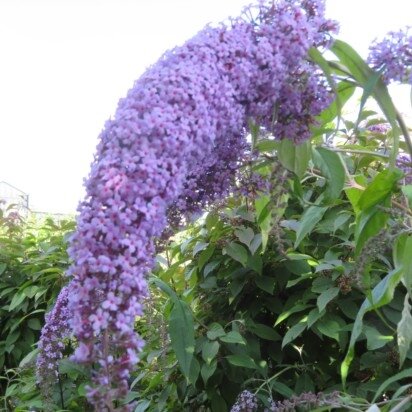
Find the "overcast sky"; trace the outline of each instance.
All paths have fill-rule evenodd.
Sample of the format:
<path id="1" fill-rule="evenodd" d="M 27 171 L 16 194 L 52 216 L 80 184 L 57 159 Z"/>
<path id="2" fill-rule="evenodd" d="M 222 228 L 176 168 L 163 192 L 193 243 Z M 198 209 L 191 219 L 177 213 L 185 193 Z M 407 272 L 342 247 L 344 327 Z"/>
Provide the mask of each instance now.
<path id="1" fill-rule="evenodd" d="M 0 181 L 9 182 L 29 194 L 31 207 L 38 211 L 72 213 L 83 195 L 82 181 L 87 175 L 99 134 L 105 122 L 115 111 L 117 103 L 143 71 L 160 57 L 164 51 L 184 42 L 208 23 L 221 21 L 230 15 L 237 15 L 249 0 L 0 0 Z M 392 0 L 386 3 L 373 0 L 327 0 L 327 15 L 341 22 L 340 38 L 348 42 L 365 56 L 369 42 L 389 31 L 412 23 L 410 0 Z"/>

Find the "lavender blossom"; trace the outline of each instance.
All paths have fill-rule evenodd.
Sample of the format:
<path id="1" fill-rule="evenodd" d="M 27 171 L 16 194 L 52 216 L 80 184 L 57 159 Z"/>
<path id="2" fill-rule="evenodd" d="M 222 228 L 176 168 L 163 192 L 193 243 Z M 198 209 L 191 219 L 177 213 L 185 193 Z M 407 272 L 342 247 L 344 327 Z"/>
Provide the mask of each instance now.
<path id="1" fill-rule="evenodd" d="M 397 157 L 396 162 L 396 166 L 404 172 L 404 180 L 407 185 L 412 184 L 412 163 L 410 155 L 404 154 L 399 154 Z"/>
<path id="2" fill-rule="evenodd" d="M 62 340 L 70 334 L 68 322 L 69 317 L 68 300 L 71 286 L 70 284 L 62 289 L 52 310 L 45 317 L 46 323 L 42 330 L 40 339 L 38 343 L 39 353 L 37 359 L 37 366 L 36 370 L 37 380 L 44 398 L 47 409 L 52 403 L 53 386 L 58 379 L 58 362 L 63 356 L 62 352 L 65 346 Z"/>
<path id="3" fill-rule="evenodd" d="M 374 41 L 370 48 L 370 53 L 368 58 L 368 62 L 374 69 L 379 70 L 383 69 L 383 79 L 387 84 L 393 81 L 396 82 L 412 84 L 412 36 L 409 31 L 410 27 L 404 29 L 397 32 L 389 32 L 387 36 L 381 41 Z"/>
<path id="4" fill-rule="evenodd" d="M 253 412 L 257 411 L 258 405 L 256 396 L 247 390 L 244 390 L 238 397 L 236 402 L 232 407 L 230 412 Z"/>
<path id="5" fill-rule="evenodd" d="M 128 405 L 115 409 L 114 401 L 126 397 L 130 374 L 138 359 L 144 341 L 134 333 L 134 318 L 143 314 L 142 302 L 147 295 L 146 275 L 154 263 L 154 239 L 162 234 L 167 222 L 167 211 L 174 204 L 184 213 L 200 207 L 226 194 L 231 184 L 231 179 L 245 148 L 245 137 L 249 118 L 253 118 L 278 138 L 287 138 L 297 141 L 307 138 L 310 125 L 314 123 L 315 116 L 330 103 L 324 80 L 306 60 L 309 47 L 328 46 L 335 24 L 323 17 L 323 2 L 314 0 L 298 1 L 261 1 L 256 9 L 250 9 L 256 17 L 247 21 L 244 17 L 232 20 L 230 26 L 207 27 L 182 46 L 168 52 L 138 80 L 119 105 L 114 118 L 109 120 L 101 134 L 96 156 L 86 183 L 86 199 L 80 204 L 76 232 L 72 238 L 69 253 L 73 263 L 68 273 L 75 279 L 69 298 L 69 311 L 73 314 L 70 324 L 80 345 L 73 356 L 76 361 L 88 365 L 94 365 L 93 385 L 87 396 L 97 410 L 130 410 Z"/>

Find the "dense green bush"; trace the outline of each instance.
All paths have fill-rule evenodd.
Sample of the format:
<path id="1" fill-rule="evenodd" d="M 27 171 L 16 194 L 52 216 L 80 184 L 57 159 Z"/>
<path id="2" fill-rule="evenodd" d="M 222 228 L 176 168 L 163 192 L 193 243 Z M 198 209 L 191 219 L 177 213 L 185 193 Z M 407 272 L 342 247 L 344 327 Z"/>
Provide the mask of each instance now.
<path id="1" fill-rule="evenodd" d="M 6 405 L 12 408 L 13 404 L 11 399 L 15 396 L 20 396 L 24 400 L 18 385 L 11 383 L 18 375 L 17 367 L 33 364 L 36 353 L 36 346 L 44 320 L 45 311 L 49 310 L 61 288 L 67 282 L 63 272 L 67 269 L 69 263 L 66 251 L 67 237 L 74 228 L 74 220 L 64 220 L 56 222 L 49 218 L 39 222 L 34 219 L 25 219 L 11 208 L 7 211 L 0 211 L 0 368 L 1 372 L 0 389 L 0 394 L 5 396 Z M 29 392 L 35 388 L 35 379 L 32 367 L 25 391 Z"/>

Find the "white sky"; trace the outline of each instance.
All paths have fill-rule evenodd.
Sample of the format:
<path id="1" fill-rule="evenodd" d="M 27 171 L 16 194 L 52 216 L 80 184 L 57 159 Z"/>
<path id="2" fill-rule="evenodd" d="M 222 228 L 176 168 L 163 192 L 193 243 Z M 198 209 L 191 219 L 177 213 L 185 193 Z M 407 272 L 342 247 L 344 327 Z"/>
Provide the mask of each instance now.
<path id="1" fill-rule="evenodd" d="M 250 0 L 39 0 L 0 0 L 0 179 L 13 184 L 30 195 L 30 205 L 35 210 L 51 212 L 72 213 L 83 195 L 82 180 L 87 175 L 97 142 L 97 137 L 106 120 L 114 113 L 117 103 L 144 70 L 158 59 L 164 51 L 184 42 L 209 22 L 218 22 L 230 15 L 237 15 Z M 341 39 L 347 41 L 365 56 L 368 45 L 374 38 L 383 36 L 386 32 L 412 23 L 412 5 L 410 0 L 379 1 L 375 0 L 327 0 L 328 16 L 341 22 Z M 402 93 L 402 107 L 406 107 L 407 95 Z"/>

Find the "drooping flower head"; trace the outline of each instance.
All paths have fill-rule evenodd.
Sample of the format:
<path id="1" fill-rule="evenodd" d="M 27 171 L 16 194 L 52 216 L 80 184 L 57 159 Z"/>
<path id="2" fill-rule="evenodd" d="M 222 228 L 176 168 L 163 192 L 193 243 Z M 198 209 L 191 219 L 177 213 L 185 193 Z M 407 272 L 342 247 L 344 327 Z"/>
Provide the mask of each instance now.
<path id="1" fill-rule="evenodd" d="M 395 32 L 389 32 L 387 36 L 381 41 L 374 41 L 370 48 L 370 53 L 368 59 L 370 65 L 377 70 L 383 70 L 382 75 L 385 83 L 396 82 L 412 84 L 412 40 L 411 27 Z"/>
<path id="2" fill-rule="evenodd" d="M 37 360 L 36 377 L 44 398 L 46 409 L 52 404 L 53 387 L 58 378 L 58 361 L 63 358 L 63 351 L 64 347 L 63 339 L 69 336 L 70 332 L 69 323 L 70 313 L 68 307 L 68 297 L 71 287 L 71 283 L 62 289 L 51 311 L 47 314 L 45 319 L 46 323 L 42 330 L 40 339 L 38 343 L 39 353 Z"/>
<path id="3" fill-rule="evenodd" d="M 73 359 L 93 366 L 94 387 L 87 394 L 97 410 L 115 410 L 113 401 L 126 397 L 129 377 L 144 343 L 134 331 L 135 317 L 143 314 L 142 301 L 147 295 L 146 273 L 153 267 L 154 239 L 161 235 L 167 223 L 167 211 L 174 205 L 183 213 L 193 211 L 225 195 L 230 189 L 233 174 L 245 149 L 248 121 L 252 118 L 279 139 L 287 138 L 299 142 L 309 137 L 309 128 L 317 114 L 329 104 L 330 97 L 323 78 L 306 58 L 309 47 L 326 47 L 330 42 L 330 31 L 336 26 L 323 16 L 323 1 L 309 0 L 299 1 L 281 0 L 277 2 L 264 1 L 241 17 L 215 27 L 208 26 L 182 46 L 168 52 L 137 81 L 124 99 L 120 100 L 115 116 L 107 122 L 101 134 L 96 156 L 85 184 L 87 196 L 79 207 L 77 230 L 72 239 L 69 253 L 73 263 L 68 274 L 74 278 L 69 299 L 69 309 L 72 313 L 71 326 L 79 344 Z M 129 410 L 127 405 L 116 410 Z"/>

